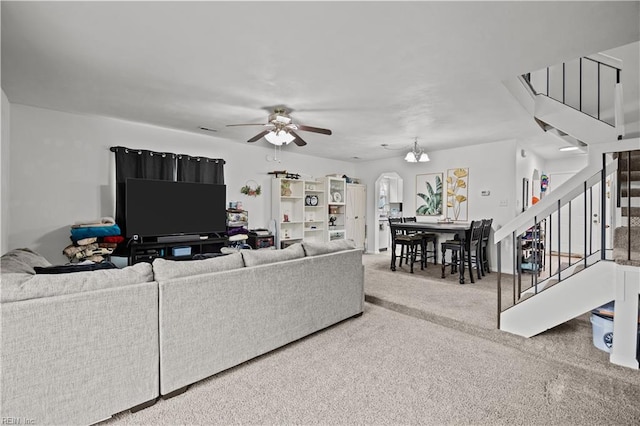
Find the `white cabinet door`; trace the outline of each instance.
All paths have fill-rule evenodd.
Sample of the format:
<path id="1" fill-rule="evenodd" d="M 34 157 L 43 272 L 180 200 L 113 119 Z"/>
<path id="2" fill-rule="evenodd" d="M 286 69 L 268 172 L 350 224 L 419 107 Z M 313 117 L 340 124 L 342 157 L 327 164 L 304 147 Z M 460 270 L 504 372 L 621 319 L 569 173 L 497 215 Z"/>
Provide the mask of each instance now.
<path id="1" fill-rule="evenodd" d="M 346 238 L 353 240 L 358 248 L 364 248 L 365 244 L 366 204 L 366 187 L 363 185 L 351 184 L 347 184 L 346 228 Z"/>

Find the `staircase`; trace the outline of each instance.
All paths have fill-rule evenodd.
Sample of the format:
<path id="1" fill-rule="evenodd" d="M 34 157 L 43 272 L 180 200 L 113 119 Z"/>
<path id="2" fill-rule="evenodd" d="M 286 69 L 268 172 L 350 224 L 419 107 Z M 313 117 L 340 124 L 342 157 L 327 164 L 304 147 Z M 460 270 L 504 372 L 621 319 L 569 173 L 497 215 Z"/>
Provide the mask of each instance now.
<path id="1" fill-rule="evenodd" d="M 514 259 L 513 298 L 505 303 L 500 270 L 498 278 L 498 328 L 529 338 L 615 299 L 614 333 L 617 339 L 610 358 L 612 362 L 637 369 L 636 343 L 640 284 L 640 139 L 621 140 L 624 132 L 621 96 L 620 69 L 617 69 L 612 105 L 591 107 L 597 114 L 583 111 L 582 92 L 577 106 L 565 102 L 563 89 L 561 99 L 536 91 L 528 77 L 520 77 L 521 87 L 507 86 L 533 116 L 542 129 L 589 151 L 589 165 L 584 169 L 495 233 L 499 267 L 504 245 L 508 255 Z M 545 226 L 540 245 L 545 257 L 546 276 L 541 274 L 541 268 L 523 269 L 522 235 Z M 599 211 L 599 224 L 592 220 L 592 211 Z M 598 102 L 602 85 L 598 81 Z"/>
<path id="2" fill-rule="evenodd" d="M 613 256 L 615 261 L 620 264 L 640 267 L 640 149 L 619 154 L 617 159 L 618 163 L 618 177 L 619 189 L 618 206 L 620 207 L 621 219 L 619 222 L 621 226 L 616 227 L 614 237 L 614 251 Z"/>

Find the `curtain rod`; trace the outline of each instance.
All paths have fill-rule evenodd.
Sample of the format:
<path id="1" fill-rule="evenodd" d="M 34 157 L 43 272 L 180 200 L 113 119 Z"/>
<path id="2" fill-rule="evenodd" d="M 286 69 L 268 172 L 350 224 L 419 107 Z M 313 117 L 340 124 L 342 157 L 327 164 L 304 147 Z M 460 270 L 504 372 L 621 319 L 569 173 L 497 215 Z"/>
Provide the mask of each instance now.
<path id="1" fill-rule="evenodd" d="M 167 152 L 158 152 L 150 150 L 142 149 L 133 149 L 121 146 L 113 146 L 109 148 L 110 151 L 116 153 L 119 149 L 123 149 L 127 152 L 136 152 L 140 155 L 143 151 L 148 152 L 152 155 L 171 155 L 174 159 L 177 155 L 178 158 L 186 157 L 190 159 L 195 159 L 196 161 L 200 161 L 203 159 L 209 162 L 209 161 L 218 163 L 219 161 L 226 165 L 226 161 L 223 159 L 218 159 L 200 156 L 194 156 L 187 154 L 178 154 Z"/>

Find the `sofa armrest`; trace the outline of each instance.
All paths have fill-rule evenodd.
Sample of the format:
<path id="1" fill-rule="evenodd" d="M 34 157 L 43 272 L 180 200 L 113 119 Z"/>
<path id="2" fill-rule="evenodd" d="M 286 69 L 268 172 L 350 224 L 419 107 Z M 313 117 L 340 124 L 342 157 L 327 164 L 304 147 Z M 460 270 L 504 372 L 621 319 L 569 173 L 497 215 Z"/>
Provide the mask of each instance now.
<path id="1" fill-rule="evenodd" d="M 2 322 L 0 355 L 1 375 L 1 417 L 31 419 L 37 424 L 91 424 L 108 418 L 112 415 L 153 399 L 159 395 L 158 302 L 158 285 L 153 282 L 51 297 L 4 303 L 0 305 Z"/>

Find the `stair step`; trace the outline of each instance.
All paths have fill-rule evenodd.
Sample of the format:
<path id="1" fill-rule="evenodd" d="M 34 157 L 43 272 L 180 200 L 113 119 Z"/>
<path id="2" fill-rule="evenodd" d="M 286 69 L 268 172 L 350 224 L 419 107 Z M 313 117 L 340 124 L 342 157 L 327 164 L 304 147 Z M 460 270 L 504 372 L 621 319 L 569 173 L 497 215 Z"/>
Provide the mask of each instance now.
<path id="1" fill-rule="evenodd" d="M 631 181 L 640 181 L 640 170 L 635 170 L 630 172 L 631 177 Z M 622 182 L 627 182 L 627 177 L 630 173 L 626 171 L 620 171 L 620 176 L 619 181 Z"/>
<path id="2" fill-rule="evenodd" d="M 631 217 L 639 217 L 640 215 L 640 207 L 631 207 Z M 629 211 L 628 207 L 622 207 L 622 216 L 625 217 L 629 216 L 628 211 Z"/>
<path id="3" fill-rule="evenodd" d="M 621 197 L 620 203 L 620 207 L 625 206 L 625 207 L 629 207 L 629 200 L 630 202 L 630 207 L 634 208 L 635 207 L 640 207 L 640 196 L 636 197 L 631 197 L 630 199 L 626 197 Z"/>
<path id="4" fill-rule="evenodd" d="M 636 159 L 632 158 L 631 163 L 631 169 L 632 171 L 636 171 L 640 169 L 640 158 Z M 623 171 L 629 170 L 627 168 L 627 163 L 626 159 L 621 159 L 623 160 L 619 160 L 618 166 L 618 170 Z"/>
<path id="5" fill-rule="evenodd" d="M 632 226 L 631 228 L 625 227 L 617 227 L 614 232 L 614 243 L 613 257 L 615 262 L 621 264 L 635 266 L 640 266 L 640 226 Z M 630 254 L 627 248 L 629 239 L 628 240 L 629 231 L 631 234 L 631 251 Z"/>
<path id="6" fill-rule="evenodd" d="M 629 231 L 631 234 L 631 245 L 632 251 L 636 251 L 640 252 L 640 226 L 633 226 L 629 228 L 625 226 L 617 227 L 614 232 L 614 236 L 613 245 L 614 249 L 618 248 L 626 250 L 629 239 L 628 240 Z"/>
<path id="7" fill-rule="evenodd" d="M 633 197 L 640 197 L 640 187 L 638 188 L 636 188 L 632 187 L 630 193 L 632 198 Z M 625 198 L 627 197 L 627 194 L 628 192 L 626 187 L 622 187 L 621 190 L 621 196 Z"/>
<path id="8" fill-rule="evenodd" d="M 631 166 L 631 170 L 640 170 L 640 150 L 631 151 L 630 160 Z M 619 153 L 618 157 L 618 170 L 628 170 L 627 165 L 627 161 L 628 157 L 626 152 L 622 153 Z"/>

